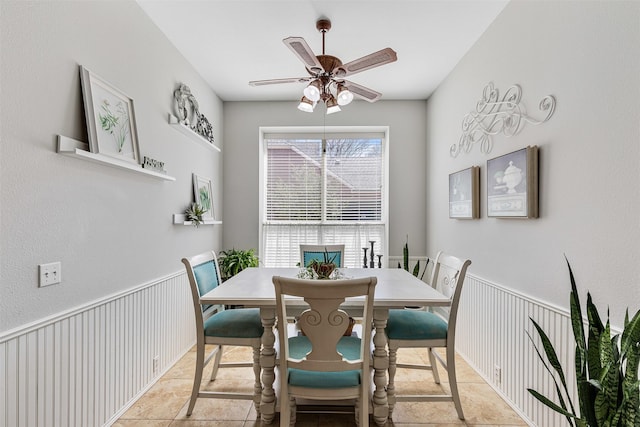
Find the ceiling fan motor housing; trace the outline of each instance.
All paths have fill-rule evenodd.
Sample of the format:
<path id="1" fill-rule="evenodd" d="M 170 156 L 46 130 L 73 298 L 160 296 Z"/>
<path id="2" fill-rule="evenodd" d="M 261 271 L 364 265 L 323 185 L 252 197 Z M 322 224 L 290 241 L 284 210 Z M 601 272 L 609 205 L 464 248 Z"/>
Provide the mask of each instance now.
<path id="1" fill-rule="evenodd" d="M 316 29 L 322 33 L 322 55 L 315 55 L 313 51 L 302 37 L 289 37 L 282 40 L 304 64 L 306 70 L 311 77 L 277 79 L 250 81 L 250 85 L 256 86 L 285 83 L 307 83 L 300 105 L 304 105 L 303 111 L 312 112 L 316 101 L 322 99 L 328 105 L 332 103 L 331 107 L 348 104 L 355 95 L 369 102 L 376 102 L 382 94 L 348 80 L 344 77 L 396 61 L 398 55 L 389 47 L 344 64 L 340 59 L 334 56 L 325 54 L 325 34 L 331 27 L 331 22 L 324 17 L 316 21 Z M 342 103 L 337 102 L 333 90 L 342 99 Z"/>

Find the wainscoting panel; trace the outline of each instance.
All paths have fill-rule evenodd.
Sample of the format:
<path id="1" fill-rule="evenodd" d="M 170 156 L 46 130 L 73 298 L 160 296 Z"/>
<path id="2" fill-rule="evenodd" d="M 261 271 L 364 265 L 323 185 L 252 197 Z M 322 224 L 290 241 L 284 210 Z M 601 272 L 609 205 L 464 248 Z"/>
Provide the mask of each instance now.
<path id="1" fill-rule="evenodd" d="M 535 319 L 551 339 L 567 377 L 567 382 L 573 394 L 572 400 L 577 406 L 577 398 L 575 393 L 574 354 L 573 336 L 569 313 L 565 311 L 472 275 L 468 274 L 465 280 L 458 316 L 456 347 L 458 351 L 485 379 L 498 392 L 532 425 L 543 427 L 565 425 L 566 419 L 542 405 L 526 389 L 532 388 L 557 401 L 551 376 L 541 363 L 527 333 L 531 335 L 543 353 L 543 349 L 530 319 Z"/>
<path id="2" fill-rule="evenodd" d="M 0 427 L 94 426 L 109 425 L 195 343 L 195 330 L 191 298 L 188 281 L 184 272 L 172 275 L 69 311 L 4 334 L 0 338 L 0 394 Z M 154 373 L 154 360 L 157 356 L 157 360 Z"/>

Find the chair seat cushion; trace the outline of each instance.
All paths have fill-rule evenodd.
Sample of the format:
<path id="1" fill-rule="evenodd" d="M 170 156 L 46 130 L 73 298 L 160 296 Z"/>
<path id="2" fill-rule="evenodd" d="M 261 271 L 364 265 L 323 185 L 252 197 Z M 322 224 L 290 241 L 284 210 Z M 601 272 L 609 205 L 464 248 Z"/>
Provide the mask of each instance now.
<path id="1" fill-rule="evenodd" d="M 244 308 L 242 309 L 230 309 L 219 312 L 207 319 L 204 324 L 204 336 L 232 338 L 257 338 L 262 336 L 263 332 L 263 328 L 258 308 Z"/>
<path id="2" fill-rule="evenodd" d="M 289 368 L 289 384 L 293 386 L 316 388 L 335 388 L 356 387 L 360 385 L 360 371 L 358 370 L 335 372 L 325 372 L 309 371 Z M 341 338 L 337 346 L 338 350 L 346 360 L 356 360 L 360 358 L 360 350 L 361 342 L 360 338 L 351 336 Z M 312 348 L 310 341 L 306 336 L 289 337 L 289 355 L 293 358 L 300 359 L 310 352 Z"/>
<path id="3" fill-rule="evenodd" d="M 445 339 L 447 336 L 447 322 L 440 317 L 430 312 L 406 309 L 393 309 L 389 311 L 389 317 L 385 331 L 389 339 L 412 340 Z"/>

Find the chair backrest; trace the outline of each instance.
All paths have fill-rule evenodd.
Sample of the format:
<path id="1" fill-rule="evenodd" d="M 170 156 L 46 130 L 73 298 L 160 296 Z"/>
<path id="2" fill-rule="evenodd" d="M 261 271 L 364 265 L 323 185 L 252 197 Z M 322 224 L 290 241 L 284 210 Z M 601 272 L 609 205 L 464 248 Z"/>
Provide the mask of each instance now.
<path id="1" fill-rule="evenodd" d="M 441 316 L 449 322 L 449 328 L 455 328 L 455 321 L 457 314 L 460 297 L 467 269 L 471 262 L 470 260 L 463 260 L 452 255 L 439 251 L 434 262 L 431 281 L 431 285 L 437 290 L 451 299 L 451 305 L 447 307 L 433 307 L 433 311 Z"/>
<path id="2" fill-rule="evenodd" d="M 345 246 L 344 244 L 336 245 L 314 245 L 300 244 L 300 267 L 307 267 L 314 259 L 322 262 L 324 259 L 326 249 L 329 259 L 334 258 L 334 262 L 336 266 L 341 268 L 344 267 L 344 256 Z"/>
<path id="3" fill-rule="evenodd" d="M 301 314 L 298 321 L 301 331 L 309 340 L 311 347 L 305 357 L 298 359 L 292 358 L 289 353 L 288 328 L 278 328 L 281 349 L 280 364 L 283 373 L 289 368 L 311 371 L 345 371 L 365 368 L 369 366 L 374 294 L 377 279 L 373 277 L 341 280 L 313 280 L 289 278 L 274 276 L 273 281 L 276 295 L 277 315 L 280 320 L 288 317 L 285 296 L 302 297 L 309 307 Z M 364 309 L 362 321 L 362 338 L 360 342 L 360 355 L 358 360 L 347 360 L 337 351 L 337 346 L 350 322 L 348 313 L 340 308 L 345 298 L 364 296 Z"/>
<path id="4" fill-rule="evenodd" d="M 218 305 L 200 305 L 200 297 L 215 288 L 221 283 L 219 267 L 215 253 L 211 250 L 188 258 L 183 258 L 182 262 L 185 266 L 190 285 L 196 318 L 196 323 L 198 327 L 202 327 L 204 321 L 213 314 L 223 309 L 223 307 Z"/>

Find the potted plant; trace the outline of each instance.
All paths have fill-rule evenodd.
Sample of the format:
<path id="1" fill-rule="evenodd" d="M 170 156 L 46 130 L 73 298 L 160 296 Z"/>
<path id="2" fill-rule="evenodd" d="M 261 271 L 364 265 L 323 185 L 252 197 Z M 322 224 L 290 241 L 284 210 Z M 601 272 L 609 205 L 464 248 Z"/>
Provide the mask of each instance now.
<path id="1" fill-rule="evenodd" d="M 234 247 L 233 249 L 220 252 L 219 265 L 221 271 L 222 281 L 226 280 L 248 267 L 258 267 L 259 263 L 259 258 L 254 254 L 254 249 L 242 250 L 236 250 Z"/>
<path id="2" fill-rule="evenodd" d="M 640 426 L 640 382 L 638 378 L 638 369 L 640 361 L 640 309 L 630 321 L 627 310 L 622 334 L 611 336 L 609 317 L 608 312 L 606 325 L 603 324 L 589 293 L 587 295 L 588 334 L 585 338 L 585 333 L 580 303 L 572 270 L 567 260 L 572 290 L 570 296 L 571 319 L 576 346 L 575 370 L 579 409 L 578 414 L 567 387 L 565 374 L 549 338 L 535 320 L 531 319 L 540 337 L 548 363 L 534 343 L 534 347 L 545 368 L 552 375 L 559 404 L 533 389 L 527 389 L 534 397 L 553 410 L 564 415 L 569 425 L 575 427 L 633 427 Z M 560 385 L 552 370 L 556 372 Z"/>
<path id="3" fill-rule="evenodd" d="M 192 203 L 184 212 L 187 221 L 191 221 L 193 226 L 198 227 L 203 221 L 202 215 L 208 211 L 199 204 L 197 203 Z"/>
<path id="4" fill-rule="evenodd" d="M 314 258 L 309 265 L 316 275 L 318 279 L 329 279 L 336 267 L 335 260 L 338 254 L 334 254 L 331 258 L 325 246 L 322 262 Z"/>
<path id="5" fill-rule="evenodd" d="M 405 244 L 403 248 L 403 267 L 406 271 L 410 271 L 409 266 L 409 255 L 408 238 L 407 234 L 407 239 Z M 418 277 L 420 270 L 420 260 L 417 260 L 412 271 L 413 276 Z M 419 278 L 422 280 L 427 270 L 427 267 L 429 263 L 429 258 L 427 258 L 424 269 L 422 273 Z M 400 262 L 398 262 L 398 268 L 402 268 Z"/>

